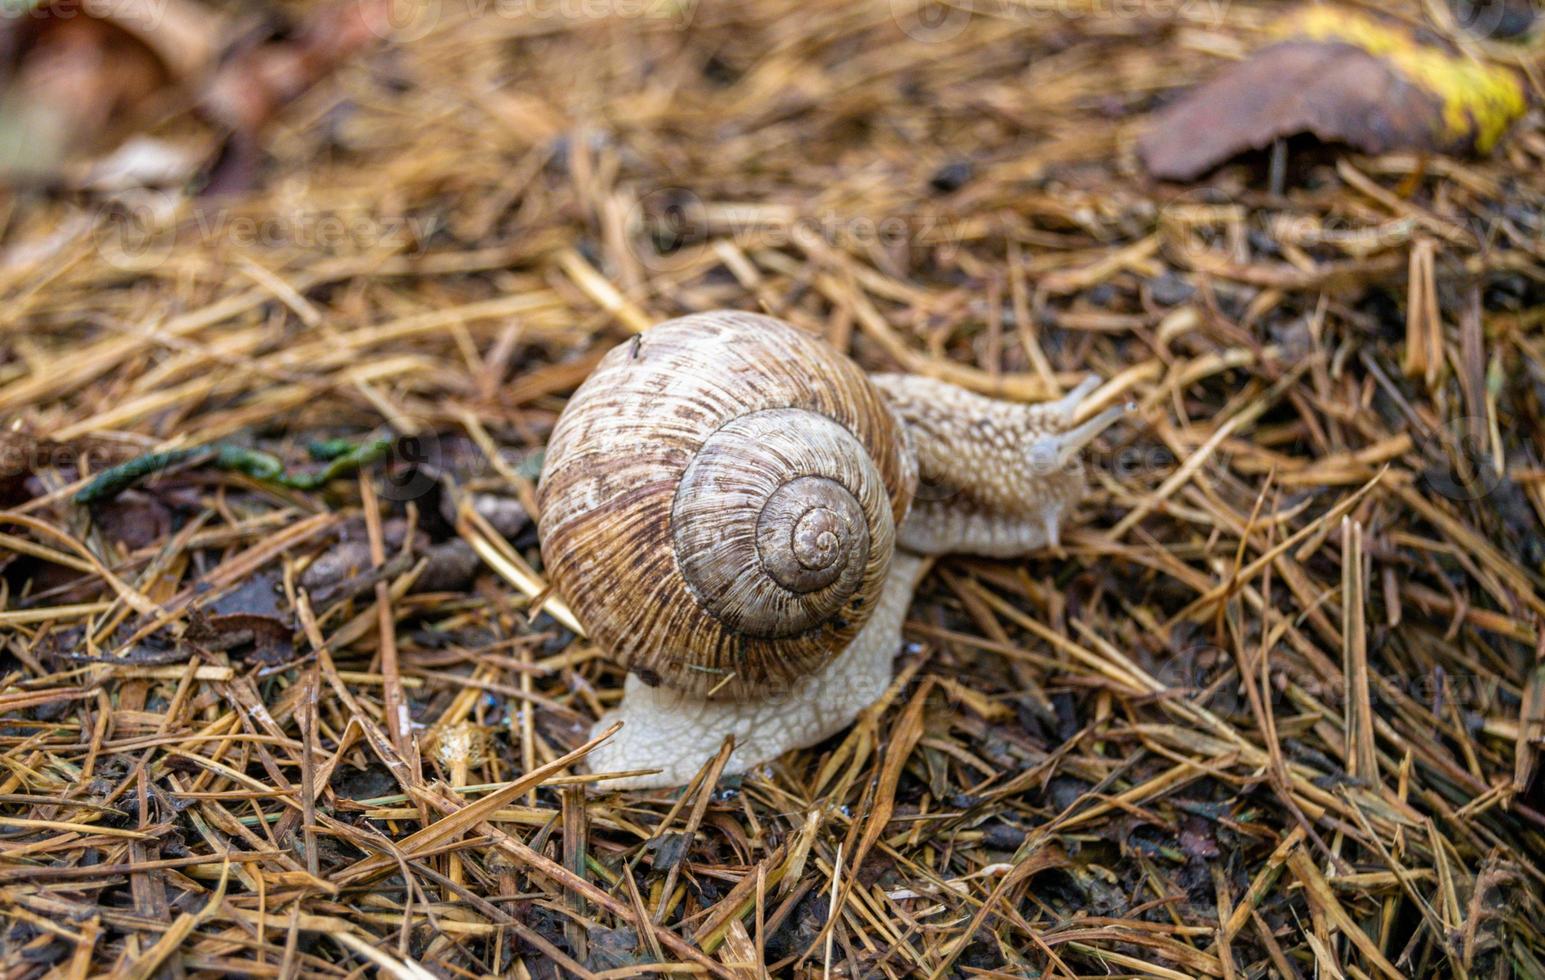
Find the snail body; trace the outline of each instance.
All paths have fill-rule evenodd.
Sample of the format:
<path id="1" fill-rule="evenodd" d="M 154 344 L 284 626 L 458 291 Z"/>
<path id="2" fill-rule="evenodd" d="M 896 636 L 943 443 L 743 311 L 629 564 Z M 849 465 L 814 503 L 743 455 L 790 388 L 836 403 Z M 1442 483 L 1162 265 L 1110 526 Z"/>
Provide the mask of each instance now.
<path id="1" fill-rule="evenodd" d="M 658 774 L 608 782 L 610 786 L 663 786 L 683 783 L 732 735 L 736 746 L 725 772 L 737 772 L 838 731 L 885 690 L 909 599 L 925 565 L 919 555 L 961 551 L 1005 557 L 1055 542 L 1060 521 L 1084 491 L 1076 450 L 1110 422 L 1111 412 L 1074 428 L 1073 415 L 1087 386 L 1058 402 L 1030 407 L 983 398 L 947 384 L 911 375 L 868 375 L 826 343 L 778 320 L 748 313 L 714 312 L 667 321 L 609 352 L 570 400 L 551 436 L 538 489 L 540 546 L 549 576 L 597 644 L 629 670 L 622 704 L 600 724 L 622 717 L 624 729 L 589 755 L 594 770 L 660 769 Z"/>

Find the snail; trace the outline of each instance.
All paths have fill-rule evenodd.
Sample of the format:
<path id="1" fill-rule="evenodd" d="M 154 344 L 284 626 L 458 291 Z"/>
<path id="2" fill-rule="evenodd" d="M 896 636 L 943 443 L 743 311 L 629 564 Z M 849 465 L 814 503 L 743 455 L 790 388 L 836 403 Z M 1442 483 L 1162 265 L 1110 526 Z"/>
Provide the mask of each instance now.
<path id="1" fill-rule="evenodd" d="M 537 491 L 541 554 L 551 582 L 601 649 L 627 668 L 623 700 L 598 726 L 625 721 L 618 735 L 589 753 L 591 771 L 659 770 L 657 774 L 608 780 L 609 788 L 653 788 L 684 784 L 734 735 L 725 775 L 743 771 L 838 732 L 886 690 L 910 599 L 930 555 L 956 552 L 1007 558 L 1057 543 L 1061 522 L 1085 491 L 1078 451 L 1125 411 L 1117 406 L 1075 425 L 1077 410 L 1098 379 L 1091 378 L 1060 400 L 1036 405 L 1002 402 L 917 374 L 868 374 L 824 341 L 769 316 L 719 310 L 666 321 L 608 352 L 567 403 L 551 434 Z"/>

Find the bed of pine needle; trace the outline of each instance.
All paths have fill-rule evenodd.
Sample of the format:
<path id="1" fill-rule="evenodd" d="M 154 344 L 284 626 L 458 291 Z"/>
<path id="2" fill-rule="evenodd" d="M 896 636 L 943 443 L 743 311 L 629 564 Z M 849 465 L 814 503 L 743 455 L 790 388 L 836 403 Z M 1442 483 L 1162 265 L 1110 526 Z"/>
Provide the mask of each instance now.
<path id="1" fill-rule="evenodd" d="M 27 191 L 4 196 L 0 310 L 0 968 L 6 976 L 620 976 L 1079 977 L 1544 977 L 1545 431 L 1545 136 L 1536 110 L 1489 159 L 1349 155 L 1294 141 L 1278 164 L 1249 156 L 1194 186 L 1154 185 L 1134 165 L 1131 141 L 1155 106 L 1249 48 L 1282 7 L 1264 2 L 1025 5 L 938 8 L 921 20 L 903 0 L 762 0 L 740 4 L 462 5 L 347 64 L 289 107 L 267 134 L 245 193 Z M 1050 398 L 1092 372 L 1106 380 L 1090 405 L 1137 404 L 1089 453 L 1091 492 L 1057 551 L 1018 562 L 941 560 L 918 591 L 891 691 L 849 731 L 750 774 L 676 792 L 612 793 L 571 763 L 596 716 L 620 696 L 622 673 L 545 608 L 532 495 L 543 443 L 565 399 L 604 351 L 662 318 L 723 307 L 766 311 L 826 337 L 871 370 L 913 370 L 1016 399 Z M 73 495 L 111 466 L 182 448 L 141 479 L 87 507 Z M 153 135 L 173 143 L 202 138 L 195 122 L 173 115 Z"/>

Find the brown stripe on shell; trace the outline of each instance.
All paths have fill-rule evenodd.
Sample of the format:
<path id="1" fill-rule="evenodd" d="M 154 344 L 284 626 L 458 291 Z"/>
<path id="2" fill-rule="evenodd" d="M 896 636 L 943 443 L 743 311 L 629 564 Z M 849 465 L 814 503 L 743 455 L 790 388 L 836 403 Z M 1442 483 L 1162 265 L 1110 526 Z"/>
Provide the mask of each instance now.
<path id="1" fill-rule="evenodd" d="M 751 413 L 732 420 L 709 437 L 689 465 L 679 485 L 671 516 L 677 561 L 688 586 L 701 605 L 735 632 L 758 638 L 790 637 L 812 630 L 835 617 L 864 584 L 882 578 L 893 546 L 894 528 L 884 482 L 851 432 L 824 416 L 793 408 Z"/>
<path id="2" fill-rule="evenodd" d="M 879 393 L 855 365 L 821 341 L 771 317 L 716 312 L 666 322 L 608 353 L 572 398 L 552 433 L 539 489 L 541 550 L 548 575 L 601 647 L 633 670 L 694 694 L 742 700 L 785 686 L 833 657 L 863 625 L 883 582 L 897 524 L 905 514 L 917 479 L 905 433 Z M 754 587 L 733 575 L 705 588 L 717 595 L 705 605 L 684 577 L 674 513 L 680 480 L 713 434 L 737 435 L 746 427 L 780 477 L 764 496 L 798 520 L 783 533 L 757 528 L 762 506 L 741 509 L 749 523 L 730 537 L 752 551 L 733 551 L 731 562 L 760 561 L 759 539 L 772 549 L 780 535 L 790 550 L 774 563 L 786 582 Z M 712 512 L 710 492 L 746 495 L 746 454 L 738 449 L 715 471 L 700 463 L 704 482 L 681 503 L 696 516 Z M 823 447 L 851 439 L 865 450 L 873 475 L 846 463 L 795 472 L 811 458 L 772 437 L 805 433 Z M 861 536 L 864 554 L 821 585 L 822 571 L 801 581 L 783 560 L 797 553 L 817 565 L 833 548 L 845 556 Z M 721 556 L 689 531 L 689 564 L 713 566 Z M 862 535 L 837 533 L 856 511 L 839 497 L 849 497 L 865 517 Z M 771 429 L 737 419 L 788 410 Z M 777 496 L 770 491 L 809 475 L 832 485 L 806 484 Z M 747 611 L 755 596 L 769 600 L 768 612 Z M 788 626 L 778 626 L 775 617 L 791 614 Z"/>

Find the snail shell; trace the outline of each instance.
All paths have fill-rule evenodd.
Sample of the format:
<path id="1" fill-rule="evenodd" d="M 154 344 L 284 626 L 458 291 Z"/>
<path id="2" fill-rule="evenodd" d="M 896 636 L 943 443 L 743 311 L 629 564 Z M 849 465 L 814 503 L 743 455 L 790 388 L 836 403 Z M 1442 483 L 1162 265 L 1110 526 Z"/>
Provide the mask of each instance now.
<path id="1" fill-rule="evenodd" d="M 645 681 L 704 697 L 746 701 L 779 690 L 820 668 L 848 643 L 870 617 L 890 566 L 897 527 L 907 512 L 918 478 L 908 434 L 864 372 L 825 343 L 773 318 L 721 311 L 668 321 L 609 352 L 569 402 L 552 433 L 538 490 L 542 555 L 549 575 L 599 645 Z"/>

